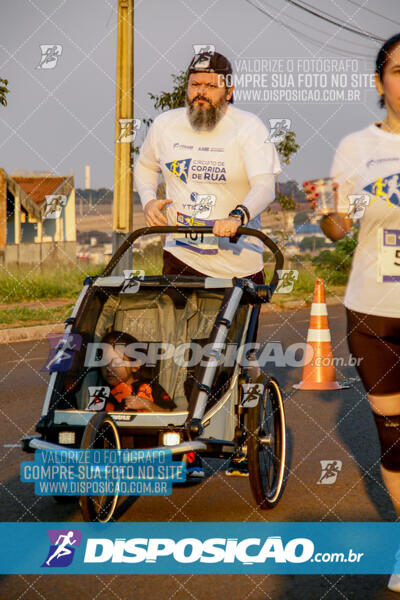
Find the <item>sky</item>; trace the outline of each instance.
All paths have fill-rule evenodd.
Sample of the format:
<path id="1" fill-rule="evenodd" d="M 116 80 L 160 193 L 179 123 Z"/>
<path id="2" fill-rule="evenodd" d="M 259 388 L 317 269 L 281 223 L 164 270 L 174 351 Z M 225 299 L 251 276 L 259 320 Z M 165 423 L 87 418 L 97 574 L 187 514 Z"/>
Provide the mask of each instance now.
<path id="1" fill-rule="evenodd" d="M 236 85 L 235 107 L 255 113 L 269 127 L 278 121 L 295 131 L 300 148 L 289 166 L 284 165 L 280 180 L 294 179 L 300 181 L 328 175 L 335 148 L 342 137 L 384 117 L 370 80 L 380 42 L 341 29 L 303 11 L 285 0 L 139 0 L 135 4 L 135 55 L 134 78 L 135 118 L 142 119 L 157 116 L 148 94 L 172 89 L 172 75 L 186 68 L 194 53 L 193 45 L 210 45 L 230 59 L 234 72 L 233 81 Z M 9 81 L 8 107 L 0 107 L 0 167 L 11 173 L 16 169 L 48 171 L 63 175 L 74 174 L 76 187 L 84 187 L 84 165 L 91 166 L 91 188 L 113 187 L 115 125 L 115 95 L 117 0 L 2 0 L 0 7 L 0 77 Z M 342 20 L 346 25 L 384 39 L 400 31 L 400 12 L 396 0 L 309 0 L 308 5 Z M 54 69 L 40 68 L 43 45 L 57 45 L 59 54 Z M 141 143 L 146 130 L 143 126 L 138 132 L 137 143 Z"/>

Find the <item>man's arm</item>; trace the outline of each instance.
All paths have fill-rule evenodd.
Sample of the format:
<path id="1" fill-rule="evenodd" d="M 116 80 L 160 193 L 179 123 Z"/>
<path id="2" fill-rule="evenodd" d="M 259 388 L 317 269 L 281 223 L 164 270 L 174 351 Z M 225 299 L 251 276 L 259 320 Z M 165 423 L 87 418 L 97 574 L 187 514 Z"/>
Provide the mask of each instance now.
<path id="1" fill-rule="evenodd" d="M 135 167 L 134 174 L 135 185 L 138 191 L 143 208 L 145 208 L 147 203 L 156 198 L 156 194 L 160 169 L 160 167 L 155 146 L 154 131 L 154 123 L 150 128 L 145 140 L 141 148 L 139 156 Z"/>
<path id="2" fill-rule="evenodd" d="M 241 204 L 247 208 L 251 219 L 253 219 L 264 211 L 270 203 L 272 203 L 275 197 L 275 176 L 272 174 L 261 174 L 250 178 L 249 180 L 251 188 L 244 200 Z"/>
<path id="3" fill-rule="evenodd" d="M 262 174 L 251 178 L 250 182 L 251 188 L 244 200 L 239 206 L 247 209 L 246 214 L 250 218 L 246 218 L 243 224 L 247 225 L 248 221 L 264 211 L 267 206 L 272 202 L 275 196 L 275 176 L 271 174 Z M 219 219 L 215 221 L 213 232 L 215 236 L 226 236 L 229 230 L 229 236 L 234 236 L 241 223 L 241 219 L 228 216 L 226 219 Z"/>
<path id="4" fill-rule="evenodd" d="M 274 144 L 271 140 L 268 130 L 262 121 L 254 115 L 248 122 L 245 128 L 241 130 L 240 136 L 242 157 L 249 182 L 251 188 L 241 204 L 247 208 L 252 219 L 262 213 L 270 203 L 272 203 L 275 197 L 275 176 L 281 172 L 279 157 Z"/>
<path id="5" fill-rule="evenodd" d="M 155 140 L 154 123 L 151 127 L 142 146 L 136 166 L 134 174 L 136 187 L 139 193 L 145 216 L 146 226 L 167 225 L 167 219 L 162 212 L 166 205 L 170 204 L 172 200 L 156 198 L 160 166 Z"/>

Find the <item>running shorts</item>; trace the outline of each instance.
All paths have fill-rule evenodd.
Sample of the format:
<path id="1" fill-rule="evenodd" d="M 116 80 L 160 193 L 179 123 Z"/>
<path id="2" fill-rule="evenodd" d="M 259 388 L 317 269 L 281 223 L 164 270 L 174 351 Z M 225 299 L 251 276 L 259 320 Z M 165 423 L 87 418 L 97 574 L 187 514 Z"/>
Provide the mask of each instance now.
<path id="1" fill-rule="evenodd" d="M 361 359 L 356 367 L 367 393 L 378 395 L 400 393 L 400 318 L 393 318 L 360 313 L 346 308 L 347 318 L 347 329 L 348 343 L 351 354 L 356 358 Z"/>

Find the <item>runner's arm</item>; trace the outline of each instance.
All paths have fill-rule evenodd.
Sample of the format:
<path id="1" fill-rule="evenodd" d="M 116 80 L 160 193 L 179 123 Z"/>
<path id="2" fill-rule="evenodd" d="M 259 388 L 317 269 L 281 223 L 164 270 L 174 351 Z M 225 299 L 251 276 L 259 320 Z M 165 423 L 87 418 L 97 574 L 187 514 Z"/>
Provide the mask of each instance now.
<path id="1" fill-rule="evenodd" d="M 134 178 L 135 186 L 138 191 L 143 208 L 150 201 L 156 198 L 158 182 L 160 170 L 160 166 L 155 143 L 154 123 L 150 128 L 145 140 L 141 148 L 134 172 Z"/>
<path id="2" fill-rule="evenodd" d="M 262 174 L 251 177 L 249 181 L 251 188 L 244 200 L 241 204 L 247 208 L 250 215 L 250 219 L 254 218 L 264 211 L 269 204 L 272 203 L 275 197 L 275 176 L 272 174 Z"/>
<path id="3" fill-rule="evenodd" d="M 240 134 L 241 153 L 247 175 L 251 188 L 241 204 L 248 208 L 251 220 L 262 213 L 265 209 L 275 198 L 275 175 L 281 172 L 279 158 L 274 143 L 271 142 L 268 130 L 259 118 L 254 115 L 246 124 L 246 127 L 241 130 Z"/>
<path id="4" fill-rule="evenodd" d="M 326 236 L 334 242 L 343 238 L 350 229 L 353 223 L 351 218 L 347 217 L 349 209 L 349 194 L 355 193 L 354 186 L 354 177 L 358 174 L 359 166 L 359 162 L 354 158 L 358 156 L 358 152 L 354 145 L 351 136 L 346 136 L 339 144 L 334 156 L 333 163 L 330 171 L 330 175 L 338 185 L 335 192 L 336 200 L 337 212 L 324 216 L 320 222 L 321 229 Z"/>

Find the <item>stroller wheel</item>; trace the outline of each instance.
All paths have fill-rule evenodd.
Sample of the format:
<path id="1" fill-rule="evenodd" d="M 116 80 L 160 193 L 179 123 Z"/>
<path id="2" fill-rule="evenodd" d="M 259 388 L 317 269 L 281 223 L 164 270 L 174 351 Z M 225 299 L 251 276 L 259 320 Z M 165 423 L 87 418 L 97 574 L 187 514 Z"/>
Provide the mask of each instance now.
<path id="1" fill-rule="evenodd" d="M 278 382 L 273 377 L 263 374 L 255 382 L 264 386 L 258 405 L 247 409 L 247 415 L 246 424 L 247 434 L 246 438 L 249 475 L 251 489 L 255 500 L 260 509 L 273 508 L 279 500 L 283 490 L 286 452 L 286 431 L 283 401 Z"/>
<path id="2" fill-rule="evenodd" d="M 118 431 L 114 421 L 111 416 L 104 412 L 100 412 L 93 415 L 93 416 L 87 425 L 82 438 L 81 449 L 121 449 L 120 439 Z M 95 521 L 104 523 L 109 521 L 113 516 L 118 500 L 118 495 L 111 496 L 103 495 L 105 496 L 98 495 L 94 496 L 81 496 L 79 502 L 82 514 L 85 521 Z"/>

